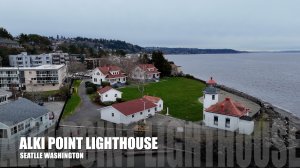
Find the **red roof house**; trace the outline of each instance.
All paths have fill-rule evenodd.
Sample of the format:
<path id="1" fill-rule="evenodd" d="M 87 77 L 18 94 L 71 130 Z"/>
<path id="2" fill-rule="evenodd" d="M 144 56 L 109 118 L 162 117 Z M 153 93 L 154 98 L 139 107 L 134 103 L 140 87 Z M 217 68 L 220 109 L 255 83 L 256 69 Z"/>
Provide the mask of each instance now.
<path id="1" fill-rule="evenodd" d="M 209 107 L 209 108 L 205 110 L 206 112 L 222 114 L 222 115 L 226 115 L 230 116 L 239 117 L 247 115 L 248 111 L 244 106 L 239 103 L 233 101 L 229 98 L 226 98 L 225 100 Z"/>

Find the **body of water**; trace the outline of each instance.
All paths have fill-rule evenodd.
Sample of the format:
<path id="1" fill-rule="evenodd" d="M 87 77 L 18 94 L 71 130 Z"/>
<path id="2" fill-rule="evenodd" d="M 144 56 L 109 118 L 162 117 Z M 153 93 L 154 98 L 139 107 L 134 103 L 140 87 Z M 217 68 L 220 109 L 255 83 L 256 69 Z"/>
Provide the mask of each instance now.
<path id="1" fill-rule="evenodd" d="M 244 92 L 268 102 L 276 106 L 286 110 L 300 117 L 300 111 L 298 108 L 300 104 L 300 53 L 245 53 L 241 54 L 206 54 L 184 55 L 166 55 L 166 58 L 180 66 L 182 66 L 184 73 L 193 75 L 198 78 L 205 80 L 208 80 L 212 75 L 217 82 Z"/>

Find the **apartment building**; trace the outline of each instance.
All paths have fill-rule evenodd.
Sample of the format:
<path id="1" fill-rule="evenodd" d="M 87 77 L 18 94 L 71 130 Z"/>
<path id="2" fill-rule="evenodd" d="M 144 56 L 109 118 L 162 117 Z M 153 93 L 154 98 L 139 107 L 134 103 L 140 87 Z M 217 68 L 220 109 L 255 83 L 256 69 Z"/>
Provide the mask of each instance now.
<path id="1" fill-rule="evenodd" d="M 9 60 L 10 66 L 15 67 L 35 67 L 43 65 L 52 64 L 56 65 L 65 64 L 69 61 L 69 57 L 67 53 L 58 52 L 54 53 L 45 54 L 35 55 L 28 55 L 27 52 L 23 52 L 17 55 L 11 55 L 9 56 Z"/>
<path id="2" fill-rule="evenodd" d="M 1 67 L 0 70 L 0 88 L 7 90 L 12 89 L 10 88 L 15 88 L 28 91 L 43 91 L 58 90 L 63 84 L 64 80 L 66 76 L 66 65 L 40 65 L 42 66 L 34 67 Z"/>

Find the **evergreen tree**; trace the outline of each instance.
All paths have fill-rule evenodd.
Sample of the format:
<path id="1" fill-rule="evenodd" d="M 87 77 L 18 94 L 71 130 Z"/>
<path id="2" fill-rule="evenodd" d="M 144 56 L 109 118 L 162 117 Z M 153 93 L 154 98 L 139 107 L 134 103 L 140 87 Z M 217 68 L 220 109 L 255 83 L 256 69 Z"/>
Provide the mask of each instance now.
<path id="1" fill-rule="evenodd" d="M 13 36 L 4 28 L 0 27 L 0 37 L 9 39 L 13 40 Z"/>
<path id="2" fill-rule="evenodd" d="M 154 51 L 152 54 L 152 62 L 155 66 L 160 71 L 162 76 L 170 76 L 171 74 L 171 66 L 167 59 L 165 59 L 162 52 L 160 51 Z"/>

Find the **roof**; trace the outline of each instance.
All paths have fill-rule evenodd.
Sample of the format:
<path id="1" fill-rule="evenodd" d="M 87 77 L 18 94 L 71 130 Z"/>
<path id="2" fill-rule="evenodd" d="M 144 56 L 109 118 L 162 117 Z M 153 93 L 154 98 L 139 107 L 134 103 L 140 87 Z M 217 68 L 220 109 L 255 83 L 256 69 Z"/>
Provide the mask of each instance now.
<path id="1" fill-rule="evenodd" d="M 217 89 L 214 87 L 210 85 L 211 86 L 206 87 L 204 91 L 205 94 L 217 94 Z"/>
<path id="2" fill-rule="evenodd" d="M 5 90 L 4 89 L 0 89 L 0 96 L 3 95 L 7 95 L 11 96 L 12 94 L 12 93 Z"/>
<path id="3" fill-rule="evenodd" d="M 247 114 L 247 110 L 244 106 L 239 103 L 233 101 L 229 98 L 225 98 L 225 100 L 216 104 L 211 106 L 205 110 L 206 112 L 217 113 L 219 114 L 232 116 L 237 117 L 245 116 Z"/>
<path id="4" fill-rule="evenodd" d="M 98 89 L 98 91 L 97 92 L 101 94 L 103 94 L 112 89 L 116 91 L 121 92 L 115 89 L 110 86 L 105 86 L 105 87 Z"/>
<path id="5" fill-rule="evenodd" d="M 19 98 L 18 100 L 12 101 L 3 105 L 0 106 L 0 122 L 8 126 L 11 126 L 21 122 L 27 119 L 32 118 L 36 118 L 48 113 L 49 111 L 44 107 L 38 105 L 27 99 L 23 98 Z"/>
<path id="6" fill-rule="evenodd" d="M 144 71 L 147 73 L 160 73 L 156 67 L 152 64 L 139 64 L 138 66 Z"/>
<path id="7" fill-rule="evenodd" d="M 210 85 L 216 85 L 216 81 L 212 79 L 214 78 L 212 77 L 211 76 L 210 80 L 207 81 L 207 84 Z"/>
<path id="8" fill-rule="evenodd" d="M 146 99 L 142 98 L 138 99 L 137 99 L 121 103 L 114 104 L 111 106 L 120 112 L 127 116 L 133 114 L 137 113 L 138 112 L 145 111 L 143 110 L 148 109 L 156 107 L 156 105 L 150 101 Z"/>
<path id="9" fill-rule="evenodd" d="M 158 103 L 161 99 L 162 98 L 151 96 L 146 95 L 144 96 L 143 97 L 143 98 L 148 100 L 152 102 L 153 103 Z"/>
<path id="10" fill-rule="evenodd" d="M 113 78 L 126 77 L 126 75 L 124 75 L 124 73 L 120 67 L 116 66 L 104 66 L 102 67 L 98 67 L 98 68 L 101 72 L 102 73 L 105 75 L 106 75 L 107 78 Z M 109 73 L 112 71 L 119 71 L 119 74 L 113 74 Z"/>

